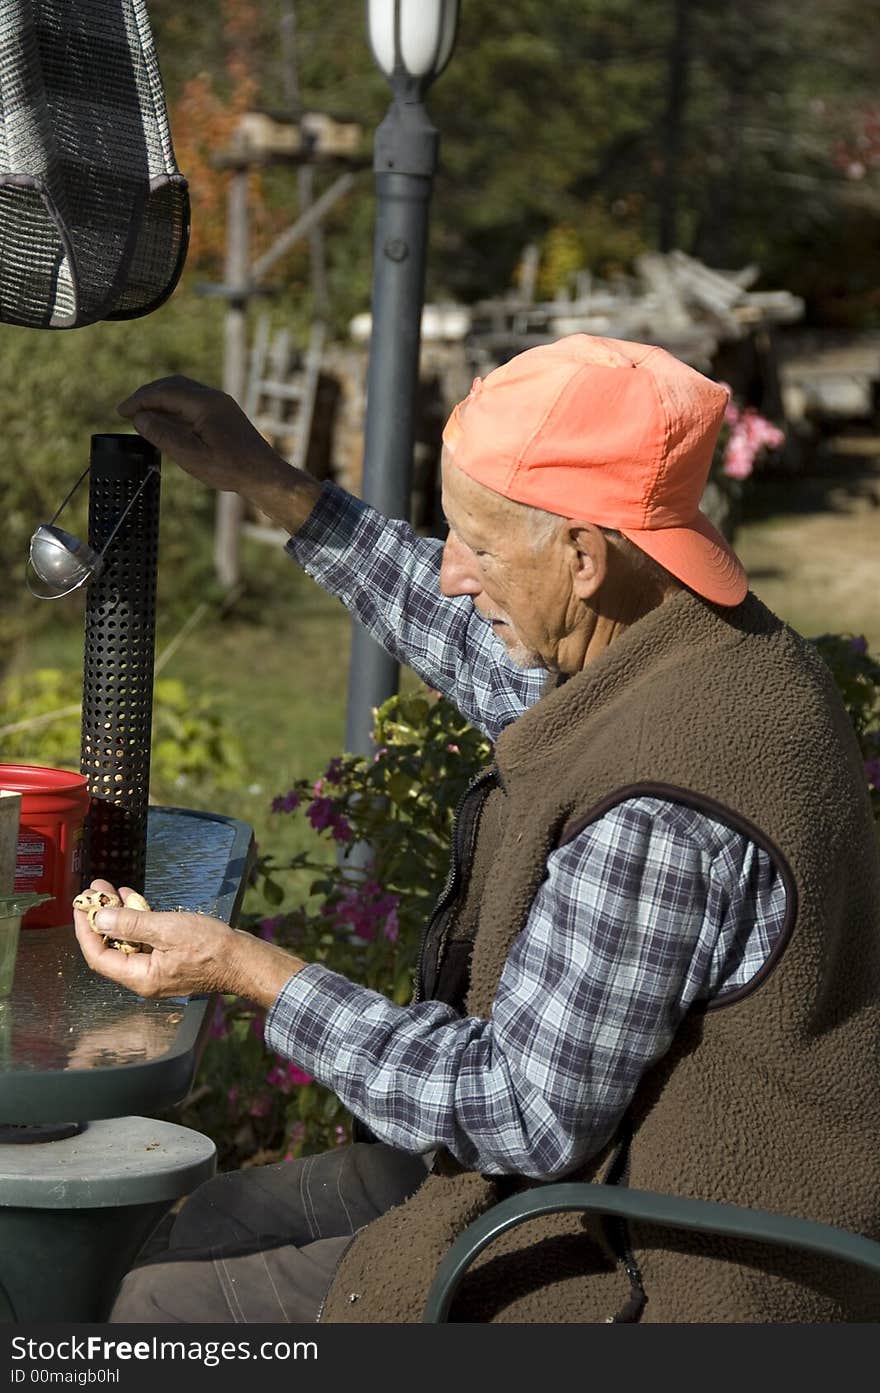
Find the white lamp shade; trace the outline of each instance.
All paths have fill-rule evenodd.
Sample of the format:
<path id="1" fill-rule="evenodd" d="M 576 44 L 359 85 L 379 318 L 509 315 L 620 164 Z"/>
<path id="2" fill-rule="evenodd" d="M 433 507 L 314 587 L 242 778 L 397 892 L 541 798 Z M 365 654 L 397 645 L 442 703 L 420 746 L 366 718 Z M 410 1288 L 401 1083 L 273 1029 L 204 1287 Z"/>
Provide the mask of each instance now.
<path id="1" fill-rule="evenodd" d="M 454 42 L 458 15 L 458 0 L 368 0 L 368 30 L 371 47 L 378 65 L 388 78 L 399 72 L 404 72 L 410 76 L 431 79 L 438 76 L 449 60 Z"/>

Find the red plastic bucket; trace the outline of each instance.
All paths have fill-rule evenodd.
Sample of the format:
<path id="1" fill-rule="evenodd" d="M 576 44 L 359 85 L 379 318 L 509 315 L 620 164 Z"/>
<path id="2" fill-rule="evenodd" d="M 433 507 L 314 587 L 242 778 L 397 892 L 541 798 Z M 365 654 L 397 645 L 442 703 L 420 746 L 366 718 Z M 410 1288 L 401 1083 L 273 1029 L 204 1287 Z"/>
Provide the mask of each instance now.
<path id="1" fill-rule="evenodd" d="M 0 764 L 0 787 L 22 793 L 22 802 L 14 886 L 15 891 L 49 894 L 54 898 L 29 910 L 22 921 L 22 928 L 58 927 L 72 925 L 71 901 L 80 889 L 83 832 L 89 801 L 86 777 L 71 771 L 38 766 Z"/>

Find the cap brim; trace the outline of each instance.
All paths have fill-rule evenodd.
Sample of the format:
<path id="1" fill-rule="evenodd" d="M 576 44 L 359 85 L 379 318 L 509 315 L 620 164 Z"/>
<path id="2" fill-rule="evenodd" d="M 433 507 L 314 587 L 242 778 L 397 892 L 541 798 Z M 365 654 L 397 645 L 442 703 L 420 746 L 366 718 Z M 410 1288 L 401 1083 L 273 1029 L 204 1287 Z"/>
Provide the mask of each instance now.
<path id="1" fill-rule="evenodd" d="M 621 533 L 681 581 L 701 596 L 719 605 L 734 606 L 742 602 L 748 591 L 748 578 L 745 570 L 735 553 L 721 534 L 703 514 L 698 512 L 690 526 L 639 530 L 619 528 Z"/>

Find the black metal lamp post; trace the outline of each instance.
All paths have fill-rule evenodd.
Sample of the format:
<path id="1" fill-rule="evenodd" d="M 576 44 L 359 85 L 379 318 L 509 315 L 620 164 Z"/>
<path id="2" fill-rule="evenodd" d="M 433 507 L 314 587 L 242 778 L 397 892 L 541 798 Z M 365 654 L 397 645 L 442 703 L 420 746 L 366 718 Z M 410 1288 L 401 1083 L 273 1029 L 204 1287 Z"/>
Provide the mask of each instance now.
<path id="1" fill-rule="evenodd" d="M 415 402 L 418 374 L 429 200 L 440 138 L 422 103 L 426 90 L 450 60 L 456 34 L 459 0 L 367 0 L 368 32 L 373 54 L 392 89 L 392 103 L 376 134 L 374 161 L 377 202 L 362 492 L 364 499 L 387 516 L 409 518 Z M 348 751 L 365 754 L 371 750 L 372 711 L 397 690 L 397 663 L 356 623 L 352 637 L 346 740 Z"/>

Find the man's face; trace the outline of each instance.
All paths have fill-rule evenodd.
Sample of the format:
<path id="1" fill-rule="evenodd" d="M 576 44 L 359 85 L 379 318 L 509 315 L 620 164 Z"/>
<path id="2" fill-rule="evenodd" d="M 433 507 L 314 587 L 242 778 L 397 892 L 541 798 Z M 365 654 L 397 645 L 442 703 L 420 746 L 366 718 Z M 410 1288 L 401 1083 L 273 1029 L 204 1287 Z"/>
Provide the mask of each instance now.
<path id="1" fill-rule="evenodd" d="M 442 464 L 443 506 L 449 529 L 440 572 L 440 592 L 448 597 L 470 595 L 474 607 L 504 644 L 512 661 L 519 667 L 541 667 L 551 671 L 566 671 L 565 652 L 584 623 L 583 606 L 573 594 L 570 544 L 564 519 L 560 518 L 558 531 L 536 545 L 523 510 L 458 470 L 445 450 Z"/>

